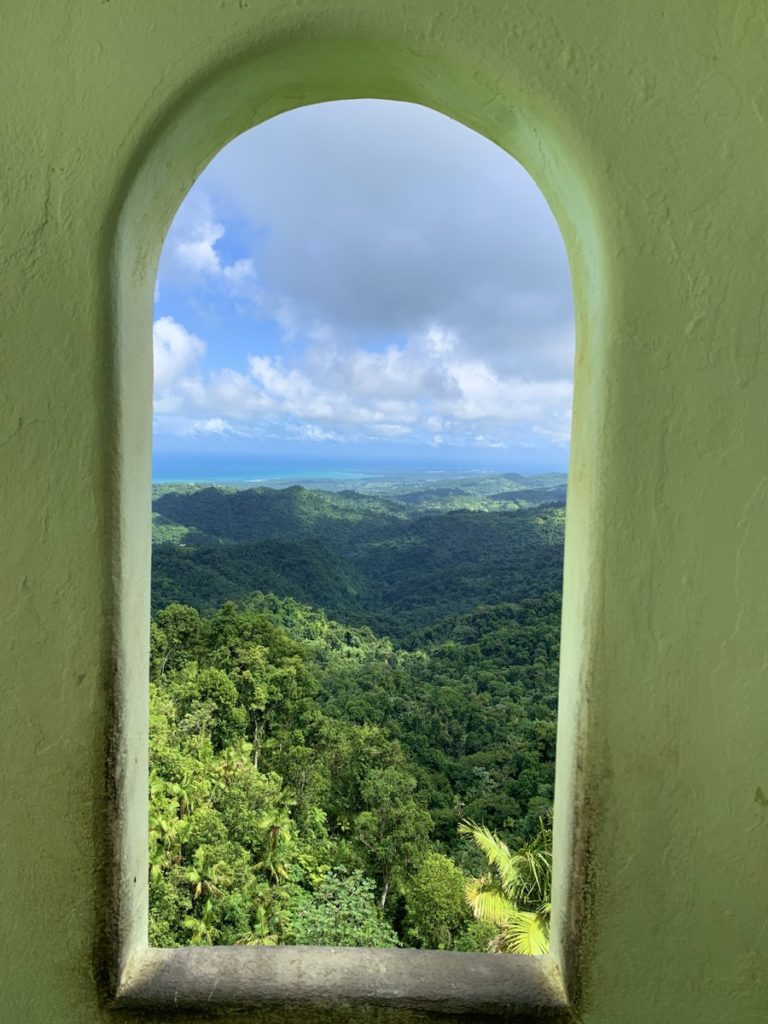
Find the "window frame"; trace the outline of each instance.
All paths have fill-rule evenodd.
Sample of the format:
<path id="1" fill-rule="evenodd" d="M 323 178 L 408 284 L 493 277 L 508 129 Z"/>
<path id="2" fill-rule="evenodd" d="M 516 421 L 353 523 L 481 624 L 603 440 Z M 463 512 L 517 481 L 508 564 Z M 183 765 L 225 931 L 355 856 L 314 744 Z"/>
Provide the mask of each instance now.
<path id="1" fill-rule="evenodd" d="M 246 1012 L 248 1021 L 286 1012 L 342 1022 L 370 1015 L 393 1021 L 482 1019 L 556 1022 L 569 1019 L 579 1003 L 581 927 L 587 902 L 586 869 L 591 814 L 584 751 L 587 723 L 587 626 L 597 621 L 585 608 L 584 567 L 594 555 L 586 514 L 587 483 L 569 486 L 555 808 L 552 945 L 547 957 L 525 957 L 415 950 L 336 949 L 329 947 L 221 947 L 158 949 L 147 944 L 148 637 L 151 539 L 151 450 L 152 386 L 151 333 L 153 285 L 164 232 L 196 175 L 227 142 L 256 123 L 300 105 L 347 98 L 370 97 L 418 102 L 457 119 L 512 152 L 534 176 L 558 217 L 572 264 L 578 339 L 599 316 L 591 307 L 593 270 L 582 254 L 599 252 L 589 203 L 555 138 L 544 138 L 542 128 L 518 113 L 514 137 L 502 136 L 494 119 L 468 115 L 464 94 L 478 96 L 479 83 L 462 68 L 442 68 L 426 90 L 396 74 L 378 50 L 369 62 L 356 44 L 313 40 L 311 46 L 278 47 L 195 86 L 174 104 L 135 156 L 118 188 L 105 243 L 111 253 L 113 404 L 118 436 L 112 483 L 115 517 L 113 566 L 114 624 L 113 718 L 109 741 L 108 778 L 113 795 L 110 833 L 111 897 L 105 910 L 101 960 L 107 1006 L 134 1011 Z M 577 358 L 572 454 L 585 449 L 588 433 L 577 429 L 580 390 Z M 342 65 L 353 88 L 339 88 L 339 69 Z M 564 221 L 564 209 L 573 209 L 580 221 Z M 490 110 L 498 97 L 495 86 L 488 91 Z"/>

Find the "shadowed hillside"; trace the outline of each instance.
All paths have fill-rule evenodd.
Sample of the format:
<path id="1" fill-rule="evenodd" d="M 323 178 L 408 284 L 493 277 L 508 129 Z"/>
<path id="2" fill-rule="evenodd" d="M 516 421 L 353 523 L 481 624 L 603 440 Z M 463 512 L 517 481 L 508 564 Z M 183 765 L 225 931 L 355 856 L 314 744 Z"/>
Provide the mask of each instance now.
<path id="1" fill-rule="evenodd" d="M 209 487 L 182 494 L 166 493 L 155 501 L 157 544 L 154 549 L 153 604 L 156 608 L 177 600 L 206 612 L 227 599 L 241 599 L 257 590 L 293 597 L 325 608 L 331 614 L 404 639 L 409 633 L 480 604 L 517 601 L 561 588 L 564 507 L 558 504 L 508 510 L 421 510 L 409 501 L 360 495 L 352 491 L 329 493 L 295 486 L 283 489 L 260 488 L 237 490 Z M 438 497 L 453 496 L 457 488 L 433 488 Z M 538 493 L 551 496 L 551 488 Z"/>

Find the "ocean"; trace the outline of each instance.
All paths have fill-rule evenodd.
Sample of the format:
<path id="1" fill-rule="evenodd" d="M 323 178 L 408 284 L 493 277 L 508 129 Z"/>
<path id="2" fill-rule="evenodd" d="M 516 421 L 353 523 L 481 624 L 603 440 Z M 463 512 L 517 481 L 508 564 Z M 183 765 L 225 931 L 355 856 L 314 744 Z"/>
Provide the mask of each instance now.
<path id="1" fill-rule="evenodd" d="M 473 472 L 480 468 L 461 464 L 450 465 L 421 462 L 398 463 L 368 459 L 355 461 L 323 459 L 317 461 L 291 454 L 277 456 L 194 452 L 154 452 L 152 478 L 154 483 L 262 483 L 281 480 L 361 480 L 373 477 L 416 473 L 441 475 L 446 473 Z"/>
<path id="2" fill-rule="evenodd" d="M 544 459 L 541 452 L 518 450 L 514 452 L 490 450 L 458 451 L 403 447 L 400 451 L 348 447 L 344 449 L 337 445 L 298 445 L 278 451 L 202 451 L 191 448 L 173 451 L 156 448 L 153 454 L 153 482 L 157 484 L 178 483 L 227 483 L 252 484 L 283 480 L 294 482 L 306 480 L 353 481 L 381 477 L 387 478 L 418 475 L 423 477 L 469 475 L 477 473 L 502 473 L 514 471 L 524 475 L 567 471 L 562 453 Z"/>

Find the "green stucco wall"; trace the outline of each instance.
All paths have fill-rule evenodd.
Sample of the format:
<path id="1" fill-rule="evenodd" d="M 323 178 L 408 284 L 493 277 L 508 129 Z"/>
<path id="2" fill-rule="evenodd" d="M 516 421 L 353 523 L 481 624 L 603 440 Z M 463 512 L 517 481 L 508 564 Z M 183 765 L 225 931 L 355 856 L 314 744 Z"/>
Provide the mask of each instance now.
<path id="1" fill-rule="evenodd" d="M 129 827 L 120 849 L 125 890 L 144 845 L 141 748 L 148 568 L 151 292 L 163 231 L 194 176 L 223 144 L 259 120 L 302 103 L 353 96 L 380 96 L 426 103 L 473 126 L 513 152 L 536 177 L 559 218 L 572 260 L 579 332 L 568 530 L 557 819 L 558 949 L 574 1000 L 588 1024 L 757 1023 L 768 1013 L 768 583 L 768 318 L 766 242 L 768 235 L 768 7 L 760 0 L 481 0 L 477 2 L 349 0 L 49 0 L 3 5 L 0 142 L 1 273 L 0 443 L 3 586 L 0 590 L 0 862 L 4 874 L 0 934 L 0 1018 L 10 1024 L 88 1024 L 117 1017 L 100 1003 L 99 982 L 109 952 L 111 795 L 107 762 L 115 757 Z M 142 931 L 141 911 L 121 918 L 122 941 L 129 946 Z M 120 746 L 111 745 L 111 724 L 119 712 L 126 727 Z"/>

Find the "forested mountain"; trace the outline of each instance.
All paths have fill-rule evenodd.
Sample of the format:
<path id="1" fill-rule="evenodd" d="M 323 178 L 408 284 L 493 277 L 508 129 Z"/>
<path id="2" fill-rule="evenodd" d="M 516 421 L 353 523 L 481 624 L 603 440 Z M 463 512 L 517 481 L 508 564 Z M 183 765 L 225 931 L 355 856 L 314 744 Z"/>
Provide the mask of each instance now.
<path id="1" fill-rule="evenodd" d="M 155 501 L 157 540 L 153 562 L 153 604 L 156 609 L 176 600 L 208 612 L 227 599 L 243 599 L 256 590 L 291 596 L 325 608 L 332 616 L 372 627 L 400 639 L 451 614 L 469 611 L 478 604 L 514 601 L 560 588 L 564 513 L 562 504 L 545 504 L 512 510 L 476 511 L 461 508 L 444 512 L 422 511 L 406 501 L 347 492 L 332 494 L 295 487 L 278 490 L 267 488 L 231 491 L 211 487 L 184 494 L 166 493 Z M 549 497 L 551 490 L 541 490 L 539 497 Z"/>
<path id="2" fill-rule="evenodd" d="M 155 503 L 160 543 L 155 546 L 151 684 L 151 941 L 158 944 L 286 942 L 363 945 L 404 945 L 459 949 L 504 948 L 502 924 L 473 919 L 466 893 L 488 884 L 488 868 L 477 845 L 458 834 L 461 821 L 477 821 L 514 849 L 536 836 L 551 807 L 554 765 L 563 515 L 563 505 L 435 511 L 408 495 L 460 489 L 453 481 L 429 486 L 414 480 L 400 496 L 307 490 L 187 488 L 184 493 L 163 493 Z M 483 478 L 483 501 L 510 481 Z M 516 476 L 513 491 L 538 491 Z M 560 478 L 538 492 L 542 500 L 563 482 Z M 437 493 L 431 501 L 455 500 L 456 493 Z"/>
<path id="3" fill-rule="evenodd" d="M 407 518 L 408 512 L 399 502 L 360 495 L 353 491 L 345 491 L 335 494 L 311 490 L 297 485 L 279 489 L 263 487 L 236 490 L 208 487 L 185 494 L 167 493 L 156 499 L 153 507 L 166 521 L 177 523 L 213 538 L 231 541 L 268 540 L 293 540 L 311 537 L 331 543 L 342 544 L 350 538 L 360 541 L 372 535 L 385 536 Z"/>

